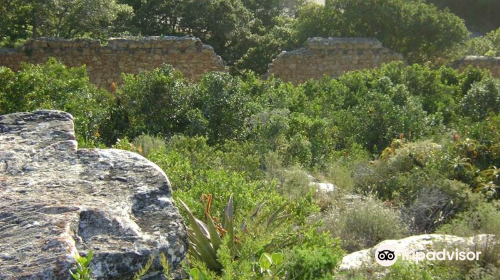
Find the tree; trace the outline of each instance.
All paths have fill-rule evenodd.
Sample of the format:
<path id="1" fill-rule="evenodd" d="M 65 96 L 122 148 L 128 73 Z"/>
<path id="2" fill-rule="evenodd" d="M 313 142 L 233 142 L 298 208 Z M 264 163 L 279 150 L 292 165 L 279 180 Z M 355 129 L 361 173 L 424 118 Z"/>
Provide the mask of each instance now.
<path id="1" fill-rule="evenodd" d="M 427 0 L 427 2 L 435 4 L 438 8 L 443 9 L 448 8 L 450 11 L 464 19 L 468 27 L 472 30 L 478 32 L 487 32 L 500 27 L 500 17 L 498 13 L 500 10 L 500 1 L 496 0 Z"/>
<path id="2" fill-rule="evenodd" d="M 29 37 L 56 37 L 71 38 L 83 36 L 87 36 L 97 38 L 105 38 L 129 28 L 127 24 L 132 17 L 133 11 L 130 6 L 107 0 L 5 0 L 0 6 L 2 13 L 0 32 L 1 39 L 5 42 L 13 42 L 19 39 L 26 39 Z"/>
<path id="3" fill-rule="evenodd" d="M 185 1 L 173 0 L 147 0 L 143 1 L 137 0 L 124 0 L 121 2 L 129 4 L 133 7 L 135 12 L 134 23 L 141 33 L 145 35 L 160 35 L 162 34 L 175 35 L 180 33 L 180 23 L 182 8 L 185 4 Z"/>
<path id="4" fill-rule="evenodd" d="M 465 55 L 493 56 L 492 57 L 500 56 L 500 28 L 492 31 L 481 37 L 477 37 L 472 39 L 467 42 L 467 47 L 465 51 Z"/>
<path id="5" fill-rule="evenodd" d="M 231 63 L 238 57 L 238 52 L 234 47 L 247 38 L 250 34 L 249 26 L 251 25 L 252 15 L 245 7 L 240 0 L 186 0 L 183 9 L 181 23 L 181 27 L 183 32 L 199 38 L 204 42 L 214 47 L 215 51 L 223 57 L 227 62 Z"/>
<path id="6" fill-rule="evenodd" d="M 12 44 L 19 39 L 28 38 L 31 34 L 31 28 L 29 24 L 31 7 L 25 3 L 22 2 L 22 0 L 4 0 L 0 2 L 0 14 L 2 15 L 0 18 L 0 40 L 3 44 L 8 46 Z"/>
<path id="7" fill-rule="evenodd" d="M 337 0 L 335 1 L 327 1 L 324 7 L 318 6 L 307 6 L 299 11 L 296 26 L 298 39 L 304 41 L 306 37 L 323 36 L 342 36 L 351 37 L 355 36 L 374 37 L 380 40 L 386 47 L 404 54 L 409 62 L 420 62 L 433 61 L 441 57 L 447 57 L 450 51 L 468 38 L 468 32 L 462 20 L 456 16 L 446 11 L 440 11 L 434 6 L 418 1 L 392 0 Z"/>

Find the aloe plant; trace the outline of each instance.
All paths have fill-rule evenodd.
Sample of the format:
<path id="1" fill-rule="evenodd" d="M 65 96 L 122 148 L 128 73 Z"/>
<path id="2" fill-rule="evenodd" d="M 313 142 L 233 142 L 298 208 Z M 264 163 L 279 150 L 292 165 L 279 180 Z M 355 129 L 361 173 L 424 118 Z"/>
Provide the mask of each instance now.
<path id="1" fill-rule="evenodd" d="M 234 209 L 233 196 L 231 195 L 224 211 L 221 223 L 210 215 L 210 208 L 212 200 L 212 195 L 207 195 L 208 199 L 204 214 L 205 222 L 197 219 L 187 205 L 180 199 L 180 203 L 187 213 L 189 222 L 188 235 L 190 245 L 189 249 L 189 253 L 201 261 L 205 263 L 210 270 L 218 272 L 222 271 L 222 266 L 217 257 L 217 252 L 221 245 L 224 237 L 229 236 L 227 239 L 229 243 L 227 244 L 233 258 L 238 256 L 239 242 L 234 225 Z M 276 223 L 288 218 L 290 215 L 283 213 L 286 205 L 281 207 L 267 216 L 257 217 L 262 209 L 264 204 L 260 204 L 249 219 L 256 219 L 257 224 L 264 225 L 266 230 Z M 264 251 L 271 251 L 281 244 L 268 244 Z M 240 227 L 242 233 L 248 232 L 247 226 L 244 222 Z"/>
<path id="2" fill-rule="evenodd" d="M 217 251 L 220 247 L 222 243 L 222 237 L 228 233 L 230 242 L 229 246 L 234 257 L 236 253 L 235 244 L 235 239 L 233 221 L 234 214 L 233 197 L 231 194 L 223 215 L 222 224 L 216 224 L 210 214 L 210 207 L 212 198 L 210 195 L 208 200 L 204 215 L 206 223 L 198 219 L 197 219 L 187 205 L 180 199 L 180 203 L 187 212 L 190 226 L 188 230 L 188 236 L 190 244 L 189 251 L 191 254 L 206 264 L 208 268 L 214 271 L 220 271 L 223 267 L 217 259 Z"/>

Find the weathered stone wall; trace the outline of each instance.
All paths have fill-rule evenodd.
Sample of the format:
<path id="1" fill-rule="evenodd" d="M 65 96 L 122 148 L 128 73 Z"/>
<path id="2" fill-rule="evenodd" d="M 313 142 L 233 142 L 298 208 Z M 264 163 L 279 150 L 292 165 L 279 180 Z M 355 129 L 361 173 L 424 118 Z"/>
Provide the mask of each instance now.
<path id="1" fill-rule="evenodd" d="M 45 63 L 49 57 L 54 57 L 66 65 L 72 67 L 79 66 L 85 64 L 91 82 L 101 87 L 108 88 L 114 82 L 121 83 L 121 73 L 138 73 L 144 70 L 152 70 L 165 63 L 170 64 L 183 73 L 189 79 L 198 80 L 204 73 L 214 71 L 225 71 L 224 63 L 220 56 L 216 55 L 212 47 L 202 44 L 201 40 L 191 37 L 147 37 L 135 40 L 118 38 L 110 38 L 107 46 L 102 46 L 99 40 L 85 39 L 69 40 L 44 38 L 26 42 L 23 46 L 16 50 L 10 49 L 0 49 L 0 66 L 6 66 L 16 71 L 19 69 L 21 62 L 38 63 Z"/>
<path id="2" fill-rule="evenodd" d="M 500 77 L 500 57 L 473 56 L 467 56 L 454 62 L 453 67 L 461 71 L 462 71 L 470 65 L 472 66 L 490 70 L 494 77 Z"/>
<path id="3" fill-rule="evenodd" d="M 324 75 L 333 77 L 337 77 L 346 72 L 355 70 L 375 68 L 392 61 L 404 61 L 404 57 L 400 54 L 383 47 L 381 43 L 376 39 L 368 38 L 312 38 L 308 40 L 306 47 L 294 51 L 281 53 L 270 65 L 268 75 L 272 74 L 286 81 L 290 81 L 297 85 L 307 80 L 320 78 Z"/>

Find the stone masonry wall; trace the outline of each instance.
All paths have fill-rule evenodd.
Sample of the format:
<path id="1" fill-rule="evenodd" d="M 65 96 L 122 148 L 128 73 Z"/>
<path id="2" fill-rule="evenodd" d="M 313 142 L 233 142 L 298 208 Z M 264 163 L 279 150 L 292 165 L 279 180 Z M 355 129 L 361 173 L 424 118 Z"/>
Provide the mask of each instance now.
<path id="1" fill-rule="evenodd" d="M 214 71 L 225 71 L 224 63 L 220 56 L 216 55 L 212 47 L 202 44 L 200 39 L 189 37 L 147 37 L 135 40 L 118 38 L 110 38 L 107 46 L 102 46 L 99 40 L 85 39 L 68 40 L 43 38 L 27 42 L 17 50 L 9 49 L 0 49 L 0 66 L 7 66 L 15 71 L 19 69 L 21 62 L 38 63 L 45 63 L 49 57 L 54 57 L 66 65 L 72 67 L 86 65 L 90 81 L 100 87 L 109 88 L 113 82 L 121 83 L 121 72 L 130 73 L 138 73 L 144 70 L 152 70 L 165 63 L 170 64 L 183 73 L 189 79 L 198 80 L 204 73 Z"/>
<path id="2" fill-rule="evenodd" d="M 325 75 L 333 77 L 337 77 L 348 71 L 375 68 L 392 61 L 404 61 L 404 57 L 400 54 L 383 47 L 381 43 L 376 39 L 368 38 L 342 38 L 335 37 L 331 38 L 310 38 L 307 43 L 306 47 L 289 52 L 282 52 L 270 65 L 268 75 L 272 74 L 284 80 L 297 84 L 304 82 L 310 79 L 317 79 Z"/>
<path id="3" fill-rule="evenodd" d="M 473 56 L 466 56 L 466 57 L 458 60 L 454 62 L 453 67 L 461 71 L 462 71 L 470 65 L 472 66 L 490 70 L 494 77 L 500 78 L 500 57 Z"/>

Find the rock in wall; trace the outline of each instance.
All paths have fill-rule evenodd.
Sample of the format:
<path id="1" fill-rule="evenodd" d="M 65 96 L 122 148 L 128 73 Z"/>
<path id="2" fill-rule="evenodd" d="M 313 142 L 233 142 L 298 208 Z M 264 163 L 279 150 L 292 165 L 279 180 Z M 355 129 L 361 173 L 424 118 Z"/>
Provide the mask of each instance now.
<path id="1" fill-rule="evenodd" d="M 100 87 L 109 88 L 113 82 L 121 83 L 121 72 L 130 73 L 138 73 L 144 70 L 152 70 L 166 63 L 172 65 L 190 79 L 197 80 L 205 73 L 213 71 L 225 71 L 224 63 L 220 56 L 216 55 L 212 47 L 202 44 L 201 40 L 191 37 L 146 37 L 135 40 L 119 38 L 110 38 L 107 46 L 102 46 L 99 40 L 85 39 L 70 40 L 42 38 L 27 42 L 17 50 L 9 49 L 0 49 L 0 66 L 6 66 L 16 71 L 19 69 L 21 62 L 37 63 L 45 63 L 49 57 L 54 57 L 66 65 L 72 67 L 86 65 L 90 81 Z"/>
<path id="2" fill-rule="evenodd" d="M 151 255 L 165 254 L 174 271 L 188 251 L 187 233 L 182 218 L 172 200 L 170 183 L 159 167 L 137 154 L 121 150 L 77 149 L 72 115 L 59 111 L 38 111 L 30 113 L 18 113 L 0 116 L 0 279 L 71 279 L 69 272 L 75 265 L 74 255 L 78 252 L 81 256 L 92 250 L 95 254 L 90 266 L 93 271 L 93 279 L 131 279 L 132 275 L 147 262 Z M 156 261 L 151 271 L 153 275 L 161 272 L 160 263 Z"/>
<path id="3" fill-rule="evenodd" d="M 306 47 L 289 52 L 282 52 L 270 65 L 268 75 L 275 74 L 273 75 L 285 81 L 289 81 L 295 84 L 299 84 L 310 79 L 316 79 L 320 78 L 324 75 L 332 77 L 337 77 L 348 71 L 375 68 L 392 61 L 404 61 L 403 56 L 384 47 L 377 39 L 367 38 L 342 38 L 334 37 L 332 38 L 310 38 L 307 43 Z"/>
<path id="4" fill-rule="evenodd" d="M 469 66 L 472 66 L 490 70 L 490 71 L 494 77 L 500 78 L 500 57 L 473 56 L 467 56 L 454 62 L 453 67 L 461 71 L 462 71 Z"/>

